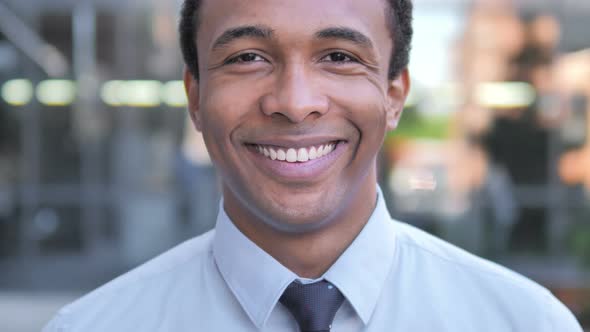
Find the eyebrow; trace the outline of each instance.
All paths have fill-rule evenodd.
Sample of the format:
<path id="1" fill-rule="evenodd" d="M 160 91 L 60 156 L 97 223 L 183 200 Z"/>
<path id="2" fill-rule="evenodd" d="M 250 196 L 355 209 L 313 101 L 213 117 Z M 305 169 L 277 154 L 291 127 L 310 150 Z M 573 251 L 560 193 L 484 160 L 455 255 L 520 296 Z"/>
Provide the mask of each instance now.
<path id="1" fill-rule="evenodd" d="M 369 37 L 358 31 L 350 28 L 344 27 L 331 27 L 318 31 L 315 35 L 315 39 L 339 39 L 351 42 L 365 48 L 373 48 L 373 44 Z"/>
<path id="2" fill-rule="evenodd" d="M 212 50 L 221 48 L 238 39 L 243 38 L 251 38 L 268 39 L 272 38 L 274 34 L 273 30 L 267 27 L 263 26 L 241 26 L 233 28 L 227 30 L 217 38 L 213 44 Z"/>

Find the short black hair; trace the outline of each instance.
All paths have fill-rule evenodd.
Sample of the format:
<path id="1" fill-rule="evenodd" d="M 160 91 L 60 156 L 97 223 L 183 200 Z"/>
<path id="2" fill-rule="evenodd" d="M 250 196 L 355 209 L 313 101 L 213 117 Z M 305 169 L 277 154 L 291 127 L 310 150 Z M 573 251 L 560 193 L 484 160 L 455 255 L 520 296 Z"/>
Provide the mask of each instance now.
<path id="1" fill-rule="evenodd" d="M 388 26 L 390 30 L 393 42 L 393 48 L 389 66 L 389 78 L 394 79 L 408 66 L 413 32 L 412 22 L 413 18 L 413 9 L 412 0 L 387 0 L 390 9 Z M 199 24 L 199 12 L 201 5 L 201 0 L 185 0 L 182 7 L 179 26 L 180 42 L 181 51 L 185 62 L 188 69 L 195 79 L 199 79 L 198 54 L 196 44 L 196 35 Z"/>

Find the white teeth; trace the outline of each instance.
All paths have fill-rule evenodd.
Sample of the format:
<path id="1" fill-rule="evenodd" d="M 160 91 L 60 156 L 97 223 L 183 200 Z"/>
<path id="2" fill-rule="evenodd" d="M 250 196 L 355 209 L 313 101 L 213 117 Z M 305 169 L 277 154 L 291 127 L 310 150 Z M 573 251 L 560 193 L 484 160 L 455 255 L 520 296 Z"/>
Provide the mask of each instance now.
<path id="1" fill-rule="evenodd" d="M 311 147 L 309 151 L 309 152 L 308 156 L 310 160 L 313 160 L 317 158 L 317 151 L 315 147 Z"/>
<path id="2" fill-rule="evenodd" d="M 286 161 L 292 163 L 297 161 L 297 153 L 295 149 L 290 148 L 290 149 L 287 150 L 286 157 Z"/>
<path id="3" fill-rule="evenodd" d="M 308 152 L 307 149 L 303 148 L 300 148 L 297 152 L 297 161 L 301 162 L 305 162 L 309 160 Z"/>
<path id="4" fill-rule="evenodd" d="M 324 146 L 320 146 L 317 151 L 317 156 L 318 158 L 323 156 L 324 155 L 323 150 L 324 150 Z"/>
<path id="5" fill-rule="evenodd" d="M 275 149 L 271 147 L 258 145 L 254 148 L 261 154 L 273 160 L 286 161 L 290 163 L 301 162 L 306 162 L 310 160 L 314 160 L 322 157 L 332 152 L 335 147 L 335 143 L 323 145 L 317 147 L 313 146 L 309 148 L 290 148 L 285 151 L 284 149 Z"/>

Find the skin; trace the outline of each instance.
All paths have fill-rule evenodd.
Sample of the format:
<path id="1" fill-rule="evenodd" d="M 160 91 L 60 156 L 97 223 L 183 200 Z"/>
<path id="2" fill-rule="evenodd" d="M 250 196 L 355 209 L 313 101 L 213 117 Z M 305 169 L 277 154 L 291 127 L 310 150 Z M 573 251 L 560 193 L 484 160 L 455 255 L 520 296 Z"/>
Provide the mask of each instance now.
<path id="1" fill-rule="evenodd" d="M 376 157 L 387 132 L 396 128 L 409 87 L 407 70 L 391 81 L 387 76 L 392 40 L 386 22 L 386 3 L 382 0 L 248 0 L 208 0 L 203 2 L 197 40 L 200 77 L 198 81 L 186 70 L 184 76 L 191 117 L 197 130 L 201 131 L 212 159 L 222 178 L 225 210 L 235 225 L 250 239 L 285 266 L 301 277 L 319 278 L 346 249 L 366 224 L 376 204 Z M 339 140 L 341 152 L 327 170 L 315 176 L 295 178 L 279 176 L 262 167 L 248 144 L 275 143 L 281 145 L 305 141 L 313 142 Z M 267 34 L 224 39 L 220 46 L 219 39 L 226 31 L 252 26 Z M 319 32 L 337 27 L 357 32 L 366 38 L 363 43 L 340 35 L 318 36 Z"/>

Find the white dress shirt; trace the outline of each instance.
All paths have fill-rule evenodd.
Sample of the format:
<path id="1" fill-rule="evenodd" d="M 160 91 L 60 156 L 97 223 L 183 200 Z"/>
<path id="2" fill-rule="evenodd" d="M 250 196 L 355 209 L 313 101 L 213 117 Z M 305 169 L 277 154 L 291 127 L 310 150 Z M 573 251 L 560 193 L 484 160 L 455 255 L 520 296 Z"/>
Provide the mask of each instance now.
<path id="1" fill-rule="evenodd" d="M 426 331 L 463 331 L 582 332 L 581 328 L 571 313 L 546 289 L 496 264 L 483 260 L 413 227 L 391 219 L 383 200 L 380 196 L 377 205 L 367 224 L 354 241 L 322 278 L 338 287 L 347 299 L 335 316 L 332 332 L 365 331 Z M 188 241 L 94 291 L 62 309 L 43 331 L 50 332 L 95 332 L 168 331 L 172 332 L 217 331 L 247 331 L 298 332 L 296 321 L 278 301 L 285 288 L 298 277 L 242 234 L 220 207 L 215 230 Z"/>

